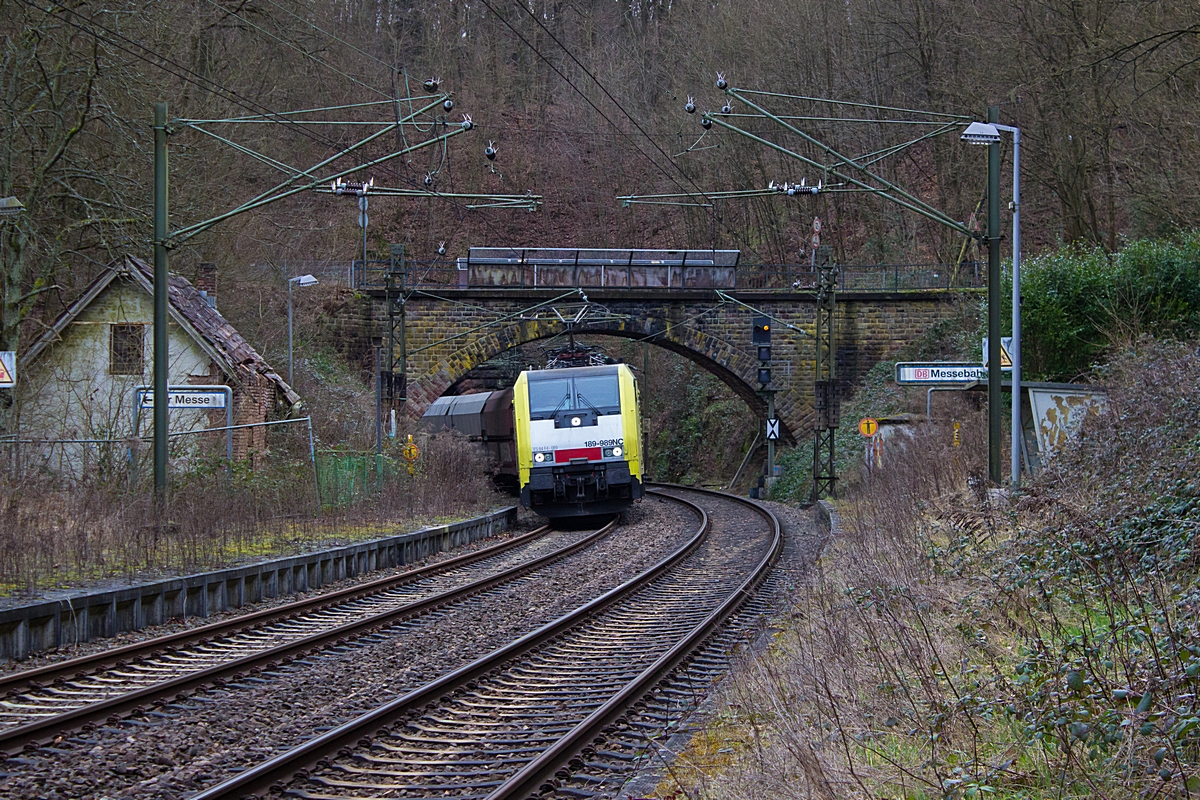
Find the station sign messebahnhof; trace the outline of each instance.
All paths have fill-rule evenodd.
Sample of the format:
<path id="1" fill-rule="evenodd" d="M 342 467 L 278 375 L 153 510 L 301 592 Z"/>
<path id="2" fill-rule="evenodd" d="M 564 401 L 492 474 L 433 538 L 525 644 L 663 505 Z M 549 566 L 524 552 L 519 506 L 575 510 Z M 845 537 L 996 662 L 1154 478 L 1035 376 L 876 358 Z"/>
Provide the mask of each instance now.
<path id="1" fill-rule="evenodd" d="M 968 363 L 923 363 L 901 362 L 896 364 L 896 384 L 965 384 L 987 381 L 987 367 Z"/>

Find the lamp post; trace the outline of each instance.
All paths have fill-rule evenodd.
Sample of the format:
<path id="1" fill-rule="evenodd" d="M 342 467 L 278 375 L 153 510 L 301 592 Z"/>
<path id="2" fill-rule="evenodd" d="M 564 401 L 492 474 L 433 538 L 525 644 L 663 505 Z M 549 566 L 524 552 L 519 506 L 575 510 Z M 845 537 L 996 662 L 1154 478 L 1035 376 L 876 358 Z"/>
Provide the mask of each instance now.
<path id="1" fill-rule="evenodd" d="M 15 217 L 24 211 L 25 206 L 16 196 L 0 197 L 0 217 Z"/>
<path id="2" fill-rule="evenodd" d="M 1012 276 L 1012 342 L 1010 350 L 1012 365 L 1012 409 L 1011 424 L 1012 442 L 1010 463 L 1012 488 L 1018 488 L 1020 479 L 1020 444 L 1023 433 L 1021 418 L 1021 316 L 1020 269 L 1021 253 L 1019 212 L 1020 208 L 1020 128 L 994 123 L 972 122 L 960 137 L 965 141 L 975 144 L 996 145 L 1000 140 L 1000 131 L 1010 132 L 1013 137 L 1013 199 L 1010 207 L 1013 213 Z"/>
<path id="3" fill-rule="evenodd" d="M 313 275 L 308 274 L 300 276 L 293 277 L 288 280 L 287 313 L 288 329 L 288 384 L 293 385 L 293 301 L 292 294 L 294 285 L 305 287 L 315 285 L 319 282 Z"/>

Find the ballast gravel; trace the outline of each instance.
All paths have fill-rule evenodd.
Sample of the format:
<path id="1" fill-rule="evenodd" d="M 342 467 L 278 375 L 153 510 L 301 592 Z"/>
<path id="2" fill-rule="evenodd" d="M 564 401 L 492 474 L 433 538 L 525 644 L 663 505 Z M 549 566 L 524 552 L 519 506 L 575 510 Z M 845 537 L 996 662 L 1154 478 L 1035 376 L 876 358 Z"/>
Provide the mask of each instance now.
<path id="1" fill-rule="evenodd" d="M 390 636 L 372 636 L 338 649 L 326 650 L 261 676 L 193 696 L 135 719 L 62 740 L 0 765 L 0 796 L 60 800 L 88 797 L 116 800 L 154 798 L 180 800 L 478 658 L 599 595 L 655 563 L 695 533 L 696 515 L 673 503 L 649 497 L 625 514 L 626 524 L 598 544 L 574 556 L 452 607 L 400 624 Z"/>

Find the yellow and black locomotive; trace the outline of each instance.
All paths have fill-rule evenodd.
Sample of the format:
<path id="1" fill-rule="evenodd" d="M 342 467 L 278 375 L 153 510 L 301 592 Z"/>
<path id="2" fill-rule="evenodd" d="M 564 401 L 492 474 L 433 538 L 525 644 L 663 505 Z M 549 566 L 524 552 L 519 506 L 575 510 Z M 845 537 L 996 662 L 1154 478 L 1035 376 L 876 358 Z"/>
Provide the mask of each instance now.
<path id="1" fill-rule="evenodd" d="M 524 506 L 547 518 L 582 516 L 615 513 L 627 508 L 644 494 L 638 388 L 632 370 L 625 364 L 522 371 L 512 389 L 480 395 L 439 398 L 426 413 L 425 420 L 429 428 L 449 427 L 481 440 L 495 459 L 501 477 L 514 478 Z"/>
<path id="2" fill-rule="evenodd" d="M 621 511 L 643 495 L 637 382 L 627 364 L 607 365 L 521 372 L 513 389 L 518 478 L 523 505 L 547 517 L 576 516 Z"/>

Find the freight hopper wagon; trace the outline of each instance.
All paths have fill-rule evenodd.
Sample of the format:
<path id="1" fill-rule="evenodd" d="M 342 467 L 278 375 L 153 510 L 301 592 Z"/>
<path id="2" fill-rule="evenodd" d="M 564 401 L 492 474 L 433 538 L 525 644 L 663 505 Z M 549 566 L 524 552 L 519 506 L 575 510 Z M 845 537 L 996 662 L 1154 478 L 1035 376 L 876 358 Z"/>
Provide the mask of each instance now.
<path id="1" fill-rule="evenodd" d="M 547 518 L 587 516 L 620 512 L 644 495 L 638 389 L 631 369 L 625 364 L 521 372 L 512 390 L 438 399 L 426 413 L 424 421 L 429 429 L 453 428 L 482 441 L 497 462 L 500 476 L 511 478 L 520 492 L 522 505 Z"/>
<path id="2" fill-rule="evenodd" d="M 421 428 L 435 433 L 448 429 L 457 431 L 469 439 L 483 444 L 495 469 L 494 482 L 502 489 L 515 492 L 518 488 L 517 455 L 515 437 L 515 425 L 512 403 L 513 389 L 441 397 L 433 402 L 422 417 Z"/>

